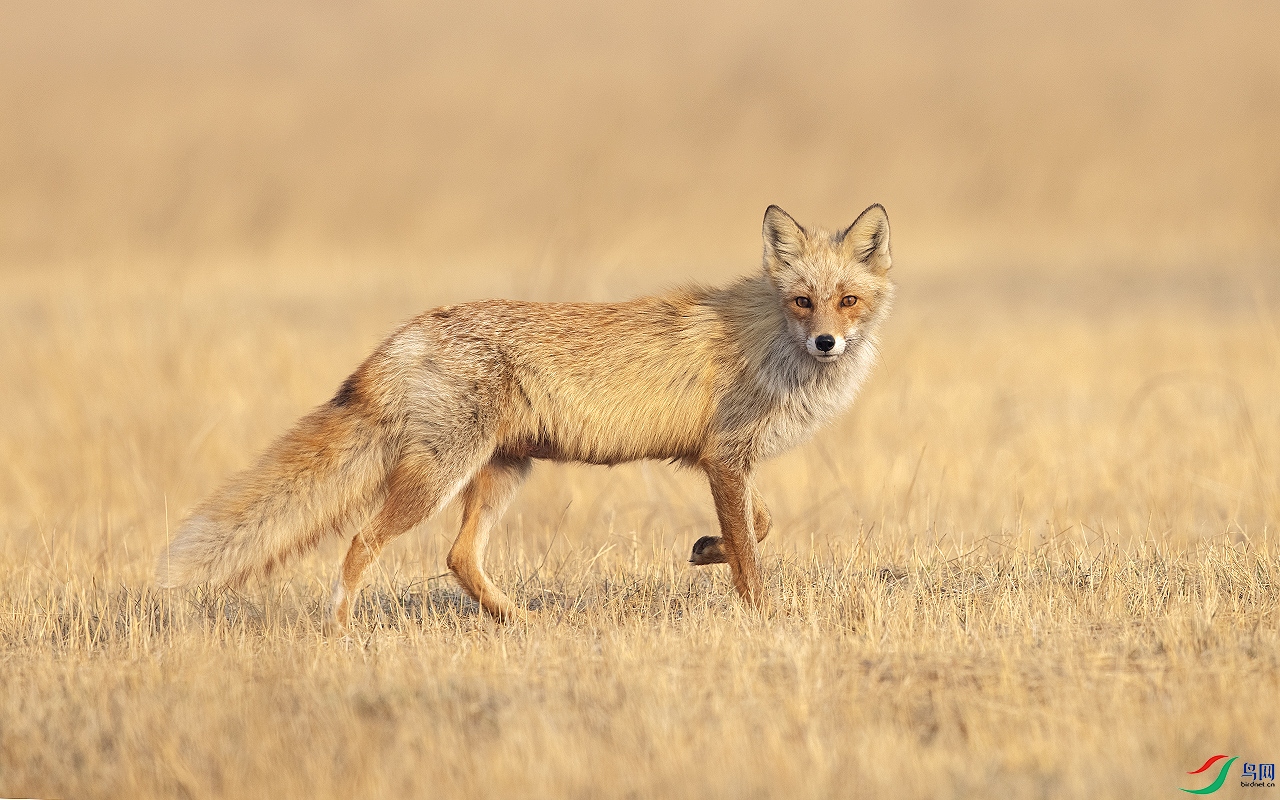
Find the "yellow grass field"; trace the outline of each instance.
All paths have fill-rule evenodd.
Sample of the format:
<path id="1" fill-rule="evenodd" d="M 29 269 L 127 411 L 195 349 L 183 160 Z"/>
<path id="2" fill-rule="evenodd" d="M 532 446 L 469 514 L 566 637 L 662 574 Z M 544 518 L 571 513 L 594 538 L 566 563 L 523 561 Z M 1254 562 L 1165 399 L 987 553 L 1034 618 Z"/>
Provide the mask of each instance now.
<path id="1" fill-rule="evenodd" d="M 1243 762 L 1280 762 L 1280 56 L 1275 3 L 1073 4 L 852 4 L 413 5 L 77 3 L 0 9 L 0 797 L 1037 797 L 1177 797 L 1214 777 L 1187 774 L 1215 753 L 1239 757 L 1217 797 L 1269 797 L 1277 790 L 1238 787 Z M 701 476 L 653 462 L 608 469 L 540 464 L 494 535 L 489 570 L 514 599 L 541 612 L 528 626 L 486 620 L 445 574 L 444 558 L 459 520 L 453 508 L 398 540 L 377 564 L 345 640 L 322 635 L 323 606 L 345 544 L 336 540 L 243 592 L 158 592 L 149 583 L 154 560 L 186 511 L 336 386 L 396 323 L 429 307 L 471 298 L 618 300 L 688 281 L 719 282 L 758 267 L 762 211 L 777 202 L 803 222 L 844 225 L 872 201 L 889 209 L 900 292 L 879 365 L 854 408 L 813 442 L 763 467 L 759 482 L 777 525 L 764 547 L 769 606 L 758 615 L 739 604 L 724 567 L 688 567 L 690 545 L 716 525 Z"/>

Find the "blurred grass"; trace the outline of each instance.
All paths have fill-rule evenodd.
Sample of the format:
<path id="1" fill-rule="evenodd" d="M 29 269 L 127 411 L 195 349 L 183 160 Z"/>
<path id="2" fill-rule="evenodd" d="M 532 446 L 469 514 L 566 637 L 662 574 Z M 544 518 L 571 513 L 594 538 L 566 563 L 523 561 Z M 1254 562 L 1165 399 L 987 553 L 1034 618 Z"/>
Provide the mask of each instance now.
<path id="1" fill-rule="evenodd" d="M 932 3 L 887 5 L 369 6 L 94 4 L 0 8 L 0 660 L 0 794 L 13 796 L 572 795 L 1166 796 L 1212 752 L 1273 761 L 1278 664 L 1275 524 L 1280 510 L 1280 66 L 1276 5 Z M 458 519 L 452 508 L 392 546 L 363 594 L 352 640 L 326 642 L 316 627 L 340 542 L 240 594 L 154 594 L 149 566 L 184 512 L 336 386 L 395 323 L 432 305 L 478 297 L 603 300 L 650 292 L 683 280 L 718 281 L 757 268 L 762 209 L 776 201 L 807 223 L 842 224 L 873 200 L 890 209 L 900 296 L 879 367 L 854 409 L 812 443 L 764 467 L 760 481 L 778 527 L 766 545 L 773 610 L 760 619 L 742 611 L 721 572 L 685 568 L 689 546 L 715 524 L 702 479 L 655 463 L 603 469 L 540 464 L 496 533 L 489 563 L 499 582 L 544 615 L 530 627 L 495 627 L 440 574 Z"/>
<path id="2" fill-rule="evenodd" d="M 461 260 L 490 264 L 503 257 L 512 272 L 545 271 L 531 286 L 559 285 L 578 271 L 737 269 L 756 255 L 757 216 L 774 201 L 803 218 L 836 224 L 874 199 L 890 208 L 902 256 L 917 270 L 1001 267 L 1223 266 L 1274 256 L 1280 246 L 1280 66 L 1271 32 L 1280 27 L 1280 10 L 1267 2 L 1154 4 L 1052 3 L 1029 6 L 992 0 L 972 3 L 840 4 L 654 4 L 600 7 L 574 3 L 362 6 L 229 3 L 197 9 L 142 2 L 9 7 L 0 28 L 0 152 L 0 255 L 7 264 L 61 263 L 85 255 L 158 253 L 172 267 L 245 250 L 258 262 L 396 255 L 439 271 Z"/>

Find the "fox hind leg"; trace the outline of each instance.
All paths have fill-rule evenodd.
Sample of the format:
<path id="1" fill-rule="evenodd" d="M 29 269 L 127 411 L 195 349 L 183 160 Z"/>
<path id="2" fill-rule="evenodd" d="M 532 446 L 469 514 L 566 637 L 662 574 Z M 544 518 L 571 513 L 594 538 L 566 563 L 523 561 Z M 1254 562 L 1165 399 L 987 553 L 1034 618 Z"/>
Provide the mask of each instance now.
<path id="1" fill-rule="evenodd" d="M 708 535 L 700 538 L 694 543 L 689 563 L 699 566 L 724 563 L 728 563 L 728 557 L 725 551 L 722 537 Z M 771 530 L 771 516 L 758 490 L 752 485 L 752 495 L 753 525 L 757 543 L 763 541 Z"/>
<path id="2" fill-rule="evenodd" d="M 483 566 L 484 554 L 492 527 L 501 516 L 530 471 L 532 460 L 494 457 L 477 473 L 463 491 L 463 517 L 460 532 L 450 550 L 447 562 L 463 589 L 494 617 L 506 621 L 526 616 L 488 577 Z"/>
<path id="3" fill-rule="evenodd" d="M 353 600 L 360 587 L 363 573 L 386 544 L 436 512 L 451 499 L 468 477 L 466 469 L 444 469 L 424 456 L 404 457 L 391 474 L 386 500 L 375 516 L 354 538 L 344 560 L 331 597 L 328 622 L 330 629 L 344 630 L 350 622 Z"/>

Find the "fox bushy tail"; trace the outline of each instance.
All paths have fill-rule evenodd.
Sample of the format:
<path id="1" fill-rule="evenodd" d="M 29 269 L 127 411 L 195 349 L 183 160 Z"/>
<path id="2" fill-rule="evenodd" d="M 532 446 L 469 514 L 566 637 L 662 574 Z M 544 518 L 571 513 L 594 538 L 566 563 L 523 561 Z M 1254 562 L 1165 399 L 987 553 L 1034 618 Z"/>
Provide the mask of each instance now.
<path id="1" fill-rule="evenodd" d="M 197 507 L 181 525 L 166 552 L 159 557 L 156 573 L 158 585 L 167 589 L 201 583 L 217 587 L 239 584 L 257 574 L 266 574 L 293 555 L 309 550 L 327 535 L 341 535 L 352 522 L 368 515 L 382 498 L 392 455 L 389 431 L 352 408 L 331 403 L 314 410 L 269 447 L 254 466 L 236 476 Z"/>

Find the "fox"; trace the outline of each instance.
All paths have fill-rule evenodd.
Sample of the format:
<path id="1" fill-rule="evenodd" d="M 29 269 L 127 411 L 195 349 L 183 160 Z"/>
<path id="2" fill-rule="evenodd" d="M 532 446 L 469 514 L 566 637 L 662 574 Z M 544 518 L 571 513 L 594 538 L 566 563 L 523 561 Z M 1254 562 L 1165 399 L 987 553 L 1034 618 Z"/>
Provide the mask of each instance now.
<path id="1" fill-rule="evenodd" d="M 757 465 L 809 439 L 852 402 L 873 366 L 894 296 L 889 221 L 884 207 L 874 203 L 844 229 L 806 228 L 775 204 L 764 215 L 762 268 L 723 287 L 689 284 L 655 296 L 614 303 L 479 301 L 430 309 L 400 326 L 342 383 L 336 393 L 268 447 L 258 460 L 192 509 L 157 562 L 156 581 L 162 588 L 238 586 L 333 537 L 358 528 L 340 566 L 325 613 L 325 629 L 347 630 L 363 574 L 387 544 L 459 497 L 462 523 L 445 562 L 460 586 L 488 614 L 504 622 L 531 619 L 490 579 L 483 564 L 490 533 L 537 460 L 611 465 L 651 458 L 701 470 L 708 482 L 720 533 L 696 540 L 689 561 L 696 566 L 728 563 L 734 588 L 749 607 L 765 603 L 760 545 L 771 529 L 771 516 L 754 482 Z"/>

